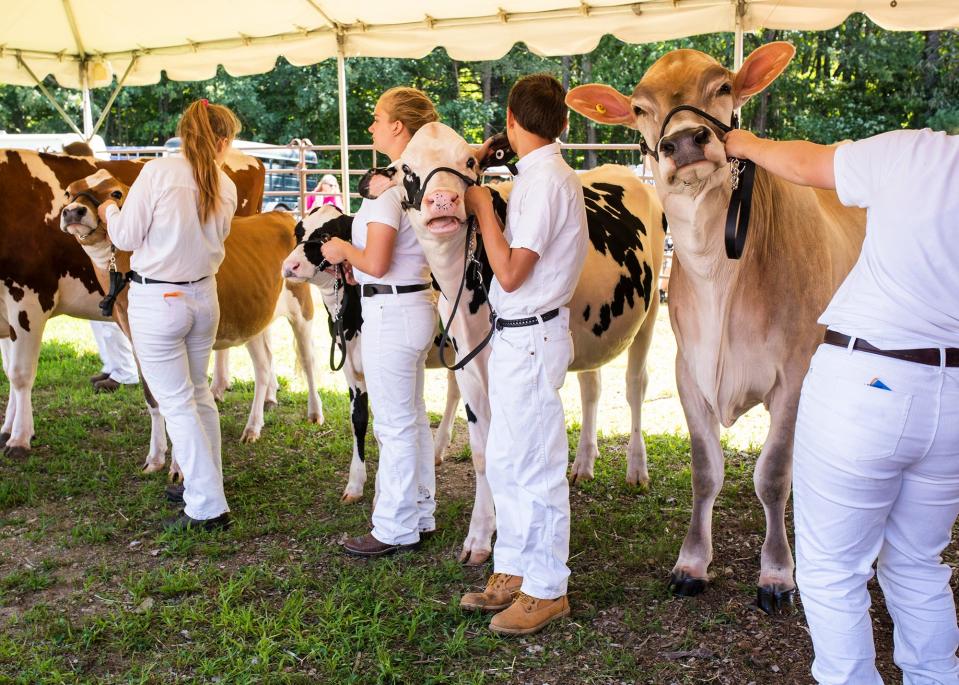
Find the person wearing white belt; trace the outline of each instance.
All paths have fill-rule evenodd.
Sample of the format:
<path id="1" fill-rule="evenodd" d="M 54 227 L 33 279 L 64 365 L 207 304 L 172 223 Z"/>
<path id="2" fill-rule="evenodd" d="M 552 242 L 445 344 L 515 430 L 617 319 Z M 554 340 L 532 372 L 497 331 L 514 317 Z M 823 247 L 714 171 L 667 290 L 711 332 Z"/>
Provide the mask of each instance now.
<path id="1" fill-rule="evenodd" d="M 906 685 L 959 685 L 959 633 L 949 567 L 941 559 L 959 512 L 959 215 L 959 136 L 926 130 L 898 130 L 832 148 L 802 141 L 768 142 L 738 130 L 726 135 L 727 155 L 747 158 L 796 183 L 836 190 L 843 204 L 867 208 L 866 234 L 859 259 L 818 321 L 828 327 L 803 384 L 796 425 L 793 481 L 798 583 L 815 650 L 812 675 L 822 685 L 879 685 L 867 583 L 875 567 L 894 626 L 894 657 Z"/>
<path id="2" fill-rule="evenodd" d="M 465 195 L 467 211 L 476 215 L 494 277 L 490 291 L 491 304 L 498 317 L 489 364 L 491 422 L 486 453 L 487 475 L 495 503 L 497 534 L 493 555 L 494 570 L 484 592 L 463 595 L 461 607 L 497 612 L 489 626 L 495 632 L 513 635 L 531 634 L 570 612 L 567 597 L 570 514 L 567 471 L 569 457 L 565 417 L 559 392 L 573 355 L 568 306 L 584 264 L 588 237 L 582 185 L 577 175 L 566 163 L 555 140 L 568 125 L 563 85 L 546 73 L 521 78 L 510 91 L 507 112 L 507 138 L 518 155 L 516 178 L 508 200 L 505 232 L 501 231 L 488 189 L 472 185 Z"/>
<path id="3" fill-rule="evenodd" d="M 114 321 L 90 321 L 91 326 L 102 363 L 101 372 L 89 379 L 96 392 L 113 392 L 123 385 L 135 385 L 140 381 L 130 342 Z"/>
<path id="4" fill-rule="evenodd" d="M 373 414 L 373 428 L 379 447 L 379 464 L 376 477 L 376 497 L 370 533 L 347 540 L 343 550 L 352 555 L 372 557 L 418 546 L 422 535 L 435 531 L 435 470 L 432 438 L 423 395 L 425 363 L 436 330 L 436 312 L 428 264 L 401 203 L 403 187 L 395 187 L 374 200 L 365 198 L 352 223 L 352 244 L 333 237 L 322 246 L 323 257 L 333 264 L 348 261 L 361 290 L 363 326 L 361 357 Z M 422 126 L 438 119 L 434 105 L 424 93 L 413 88 L 391 88 L 378 99 L 370 131 L 375 149 L 394 160 L 399 159 L 412 136 Z"/>
<path id="5" fill-rule="evenodd" d="M 183 512 L 163 524 L 169 529 L 197 527 L 209 530 L 226 527 L 231 523 L 223 486 L 219 416 L 206 376 L 219 318 L 215 275 L 224 257 L 224 245 L 237 204 L 236 187 L 220 167 L 241 125 L 230 109 L 198 99 L 186 108 L 176 130 L 182 141 L 183 156 L 156 160 L 146 164 L 127 196 L 122 211 L 110 200 L 98 208 L 116 248 L 132 251 L 129 317 L 133 344 L 144 378 L 157 401 L 173 445 L 174 454 L 184 476 Z"/>

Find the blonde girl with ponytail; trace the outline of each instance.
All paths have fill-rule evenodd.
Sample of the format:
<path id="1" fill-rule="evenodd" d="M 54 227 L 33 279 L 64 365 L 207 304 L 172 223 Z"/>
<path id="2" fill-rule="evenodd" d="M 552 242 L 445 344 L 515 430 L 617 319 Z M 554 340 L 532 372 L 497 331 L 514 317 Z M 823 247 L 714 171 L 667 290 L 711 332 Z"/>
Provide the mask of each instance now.
<path id="1" fill-rule="evenodd" d="M 360 286 L 363 321 L 361 357 L 373 414 L 373 427 L 380 447 L 376 500 L 370 533 L 346 540 L 345 552 L 361 556 L 378 556 L 413 547 L 426 535 L 435 529 L 435 481 L 433 443 L 423 398 L 425 359 L 435 333 L 436 315 L 428 265 L 401 203 L 401 188 L 396 188 L 372 200 L 364 200 L 352 223 L 352 244 L 334 237 L 322 246 L 323 256 L 333 264 L 348 261 Z M 375 149 L 394 161 L 400 157 L 410 139 L 424 124 L 439 120 L 436 109 L 424 92 L 411 88 L 394 88 L 385 92 L 377 101 L 369 129 Z"/>
<path id="2" fill-rule="evenodd" d="M 131 188 L 121 210 L 113 201 L 106 201 L 98 210 L 117 249 L 132 251 L 129 319 L 133 344 L 144 380 L 157 401 L 173 445 L 173 454 L 184 476 L 183 489 L 167 488 L 167 499 L 184 503 L 183 512 L 163 524 L 168 529 L 202 528 L 208 530 L 228 527 L 231 521 L 223 487 L 219 415 L 207 381 L 207 368 L 220 317 L 215 277 L 224 256 L 224 245 L 237 204 L 236 186 L 220 168 L 241 124 L 230 109 L 203 100 L 191 102 L 181 117 L 176 131 L 181 138 L 183 155 L 148 162 Z"/>

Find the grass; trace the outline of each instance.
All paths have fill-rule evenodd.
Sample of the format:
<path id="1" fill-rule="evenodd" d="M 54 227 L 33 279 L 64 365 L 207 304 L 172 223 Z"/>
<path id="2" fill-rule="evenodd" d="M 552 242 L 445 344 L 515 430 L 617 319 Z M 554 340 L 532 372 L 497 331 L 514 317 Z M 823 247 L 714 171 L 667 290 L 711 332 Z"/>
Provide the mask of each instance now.
<path id="1" fill-rule="evenodd" d="M 31 456 L 18 464 L 0 456 L 0 683 L 655 683 L 809 683 L 809 640 L 800 616 L 770 619 L 751 607 L 765 521 L 750 484 L 755 450 L 745 447 L 762 440 L 762 416 L 726 434 L 727 482 L 715 514 L 713 584 L 703 597 L 687 601 L 671 598 L 664 584 L 686 529 L 691 501 L 687 437 L 675 429 L 675 391 L 670 389 L 671 335 L 661 330 L 651 356 L 652 383 L 645 417 L 652 484 L 645 494 L 625 484 L 624 402 L 614 373 L 608 373 L 601 416 L 605 427 L 595 480 L 572 489 L 571 618 L 530 639 L 507 640 L 487 631 L 488 617 L 459 610 L 458 597 L 483 583 L 488 569 L 466 569 L 454 560 L 466 533 L 472 501 L 472 472 L 461 419 L 447 461 L 438 471 L 438 535 L 421 551 L 370 562 L 343 557 L 338 548 L 344 534 L 365 532 L 370 511 L 376 450 L 371 437 L 368 494 L 358 506 L 338 502 L 348 474 L 350 446 L 346 398 L 337 376 L 322 375 L 325 425 L 307 425 L 302 383 L 292 372 L 285 330 L 277 328 L 273 345 L 283 379 L 279 407 L 268 416 L 262 439 L 251 446 L 238 443 L 253 392 L 245 355 L 233 354 L 236 381 L 222 408 L 226 490 L 237 521 L 228 533 L 160 533 L 159 521 L 171 512 L 162 499 L 164 476 L 141 477 L 137 469 L 146 451 L 149 422 L 138 390 L 123 389 L 113 396 L 94 396 L 86 379 L 99 369 L 86 324 L 61 317 L 51 323 L 34 395 L 37 434 Z M 427 405 L 440 410 L 446 393 L 440 373 L 430 374 Z M 567 383 L 571 445 L 578 437 L 576 383 Z M 886 623 L 880 646 L 883 674 L 893 676 Z M 318 336 L 319 359 L 324 359 L 326 340 Z"/>

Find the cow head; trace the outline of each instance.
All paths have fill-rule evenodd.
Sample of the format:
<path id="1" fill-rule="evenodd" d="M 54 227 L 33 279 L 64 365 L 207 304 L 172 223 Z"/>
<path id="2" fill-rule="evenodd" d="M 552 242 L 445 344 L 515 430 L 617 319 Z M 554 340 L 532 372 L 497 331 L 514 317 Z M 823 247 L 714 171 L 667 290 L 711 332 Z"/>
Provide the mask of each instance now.
<path id="1" fill-rule="evenodd" d="M 411 215 L 411 220 L 418 233 L 424 231 L 433 236 L 441 238 L 455 234 L 464 227 L 467 219 L 463 199 L 467 186 L 478 183 L 480 176 L 480 165 L 473 150 L 459 134 L 449 127 L 439 123 L 429 123 L 418 130 L 406 147 L 401 158 L 385 169 L 373 169 L 361 180 L 361 193 L 366 197 L 376 197 L 390 188 L 402 183 L 406 193 L 405 206 Z"/>
<path id="2" fill-rule="evenodd" d="M 333 276 L 320 267 L 324 261 L 321 250 L 322 243 L 330 237 L 337 237 L 347 241 L 351 240 L 353 218 L 344 214 L 334 205 L 328 204 L 315 207 L 296 224 L 295 231 L 297 245 L 283 263 L 281 272 L 284 278 L 292 282 L 311 282 L 319 286 L 325 285 L 328 280 L 332 282 Z"/>
<path id="3" fill-rule="evenodd" d="M 121 207 L 129 189 L 106 170 L 102 169 L 93 174 L 70 184 L 66 190 L 67 203 L 61 211 L 61 230 L 76 237 L 79 242 L 86 246 L 92 246 L 109 240 L 105 226 L 99 219 L 97 209 L 104 201 L 113 200 Z"/>
<path id="4" fill-rule="evenodd" d="M 597 122 L 622 125 L 639 130 L 649 147 L 659 158 L 652 163 L 659 195 L 680 194 L 696 196 L 727 182 L 730 173 L 722 140 L 724 135 L 718 126 L 695 112 L 684 110 L 669 114 L 679 105 L 692 105 L 721 122 L 731 123 L 734 110 L 772 83 L 787 66 L 796 51 L 790 43 L 776 42 L 762 46 L 749 55 L 738 72 L 731 72 L 710 56 L 696 50 L 682 49 L 667 53 L 651 66 L 629 98 L 608 86 L 597 84 L 579 86 L 568 93 L 566 101 L 570 108 Z"/>

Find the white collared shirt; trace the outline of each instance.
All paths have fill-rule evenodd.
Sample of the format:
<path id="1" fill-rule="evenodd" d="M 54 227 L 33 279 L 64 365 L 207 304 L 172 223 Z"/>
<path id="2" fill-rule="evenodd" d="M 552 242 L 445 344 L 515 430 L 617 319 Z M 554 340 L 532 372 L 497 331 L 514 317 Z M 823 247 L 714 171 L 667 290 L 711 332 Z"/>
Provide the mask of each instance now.
<path id="1" fill-rule="evenodd" d="M 381 223 L 390 227 L 397 231 L 390 268 L 381 278 L 374 277 L 354 267 L 353 273 L 358 283 L 363 284 L 380 283 L 392 285 L 415 285 L 430 282 L 430 269 L 423 250 L 418 241 L 414 230 L 402 205 L 404 189 L 400 187 L 393 187 L 375 199 L 364 199 L 359 210 L 355 215 L 352 226 L 352 244 L 359 249 L 364 249 L 367 242 L 368 224 L 372 222 Z"/>
<path id="2" fill-rule="evenodd" d="M 566 306 L 571 299 L 584 264 L 588 241 L 586 213 L 581 180 L 561 156 L 559 144 L 552 143 L 532 151 L 519 160 L 513 187 L 508 199 L 505 236 L 511 248 L 525 248 L 537 253 L 539 257 L 527 279 L 513 292 L 506 292 L 494 276 L 490 291 L 491 303 L 498 316 L 507 319 L 521 318 L 544 313 L 558 307 Z"/>
<path id="3" fill-rule="evenodd" d="M 894 131 L 840 146 L 835 153 L 834 167 L 837 193 L 843 204 L 867 208 L 866 236 L 858 260 L 818 321 L 847 335 L 859 337 L 883 349 L 959 347 L 959 137 L 927 129 Z"/>
<path id="4" fill-rule="evenodd" d="M 194 178 L 192 165 L 184 157 L 172 157 L 148 162 L 131 187 L 122 210 L 112 205 L 107 211 L 109 237 L 119 250 L 132 251 L 131 268 L 145 278 L 176 282 L 196 280 L 215 274 L 224 258 L 224 242 L 230 231 L 231 223 L 237 204 L 237 190 L 232 180 L 220 169 L 220 203 L 204 222 L 199 217 L 199 191 Z"/>

